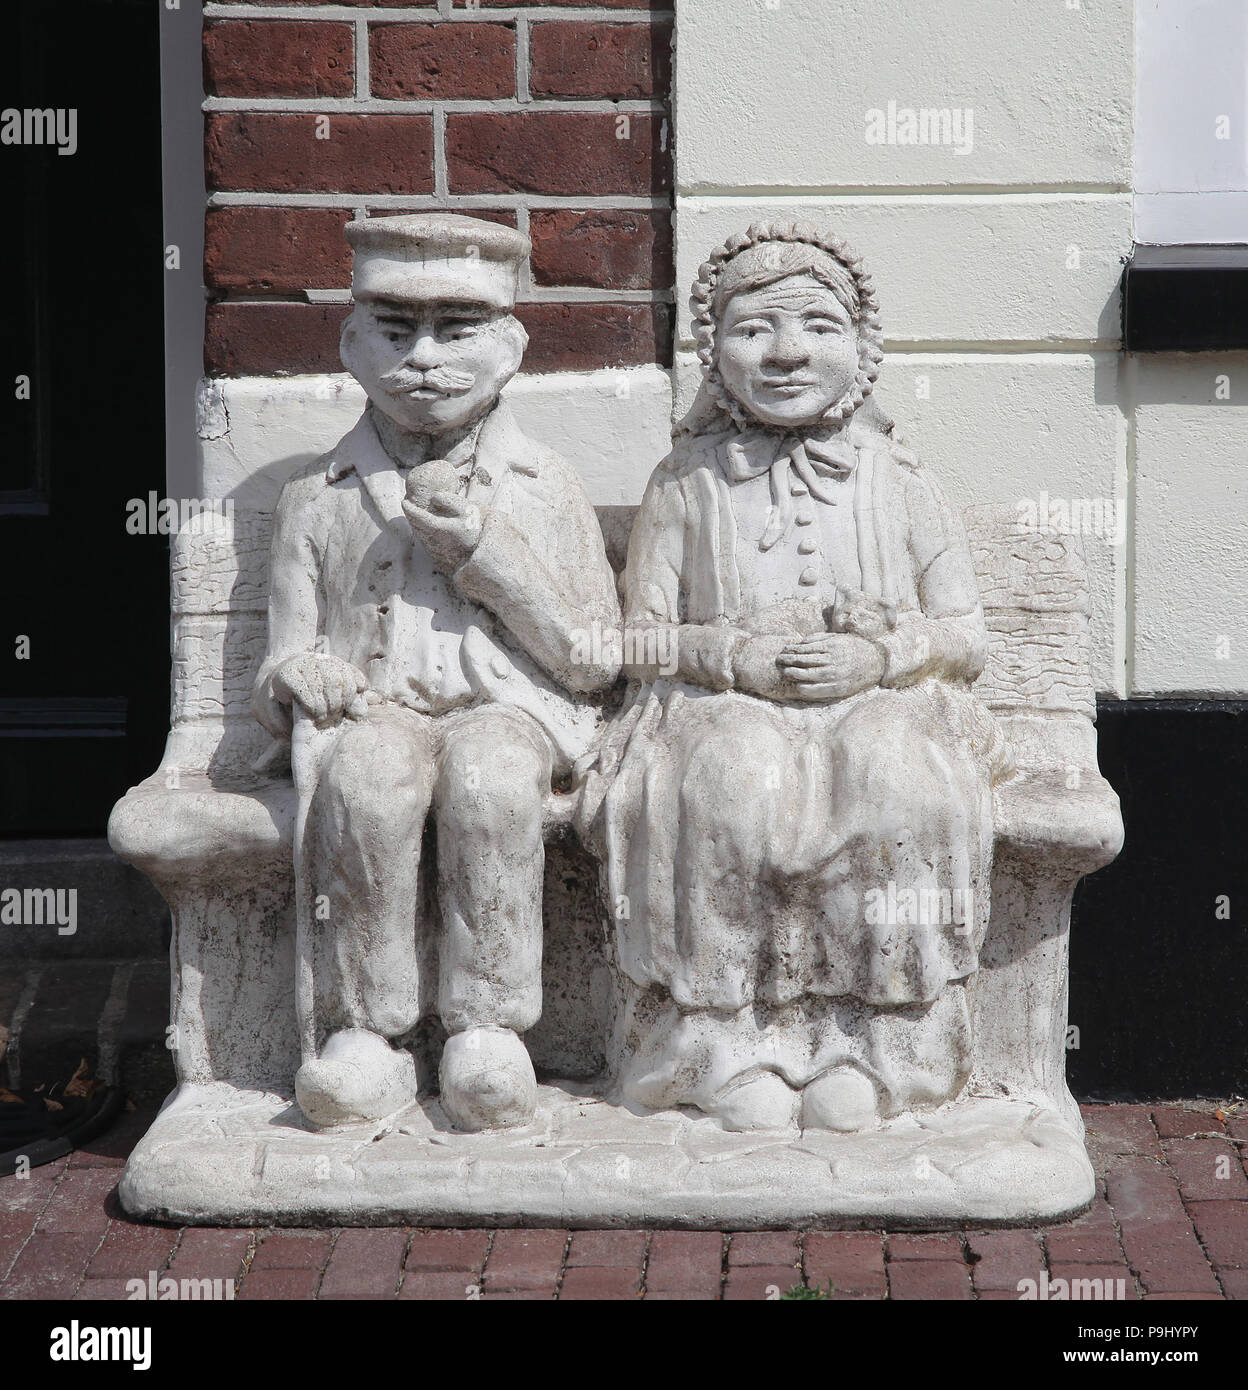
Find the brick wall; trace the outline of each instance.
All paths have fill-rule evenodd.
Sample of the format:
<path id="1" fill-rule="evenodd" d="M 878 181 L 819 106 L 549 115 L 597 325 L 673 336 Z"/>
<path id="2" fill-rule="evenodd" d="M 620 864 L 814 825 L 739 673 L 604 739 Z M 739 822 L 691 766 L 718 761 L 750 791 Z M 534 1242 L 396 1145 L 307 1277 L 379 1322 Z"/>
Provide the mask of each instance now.
<path id="1" fill-rule="evenodd" d="M 442 208 L 507 222 L 530 235 L 534 253 L 517 312 L 531 335 L 525 370 L 575 370 L 670 362 L 672 322 L 671 171 L 668 99 L 672 18 L 667 0 L 603 0 L 587 5 L 464 0 L 316 3 L 312 0 L 219 0 L 204 7 L 205 158 L 209 203 L 205 227 L 206 369 L 211 376 L 339 371 L 336 339 L 349 302 L 350 258 L 341 228 L 351 217 Z"/>

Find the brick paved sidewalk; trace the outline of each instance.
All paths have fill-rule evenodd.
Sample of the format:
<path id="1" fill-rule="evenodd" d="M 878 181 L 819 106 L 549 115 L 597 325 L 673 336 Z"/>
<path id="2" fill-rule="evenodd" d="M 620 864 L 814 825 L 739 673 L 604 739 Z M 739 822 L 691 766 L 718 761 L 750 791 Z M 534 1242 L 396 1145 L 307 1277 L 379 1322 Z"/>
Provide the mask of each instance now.
<path id="1" fill-rule="evenodd" d="M 1072 1222 L 1040 1229 L 920 1235 L 881 1232 L 739 1233 L 636 1231 L 342 1229 L 324 1230 L 165 1228 L 133 1224 L 120 1211 L 114 1189 L 125 1155 L 150 1121 L 151 1113 L 133 1114 L 89 1149 L 19 1178 L 0 1178 L 0 1299 L 125 1299 L 125 1282 L 153 1271 L 168 1278 L 238 1280 L 238 1299 L 388 1299 L 758 1300 L 799 1283 L 833 1288 L 833 1298 L 877 1300 L 1014 1300 L 1024 1278 L 1125 1280 L 1128 1299 L 1248 1299 L 1248 1112 L 1221 1120 L 1202 1102 L 1189 1108 L 1135 1105 L 1085 1106 L 1089 1143 L 1102 1183 L 1090 1212 Z"/>

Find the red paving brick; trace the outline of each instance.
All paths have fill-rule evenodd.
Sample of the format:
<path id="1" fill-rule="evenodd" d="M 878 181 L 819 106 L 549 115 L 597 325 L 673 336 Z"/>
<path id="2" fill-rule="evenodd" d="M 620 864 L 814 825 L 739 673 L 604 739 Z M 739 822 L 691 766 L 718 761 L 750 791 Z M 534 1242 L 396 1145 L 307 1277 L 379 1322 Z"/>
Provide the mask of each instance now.
<path id="1" fill-rule="evenodd" d="M 461 1271 L 444 1271 L 419 1271 L 406 1273 L 398 1296 L 401 1301 L 424 1300 L 453 1301 L 465 1302 L 481 1296 L 481 1286 L 472 1274 Z"/>
<path id="2" fill-rule="evenodd" d="M 1044 1232 L 1049 1262 L 1071 1263 L 1116 1264 L 1123 1260 L 1123 1253 L 1116 1233 L 1110 1228 L 1076 1230 L 1063 1228 L 1054 1228 Z"/>
<path id="3" fill-rule="evenodd" d="M 264 1300 L 300 1301 L 314 1299 L 321 1278 L 319 1270 L 300 1268 L 273 1268 L 248 1271 L 235 1296 L 239 1301 Z"/>
<path id="4" fill-rule="evenodd" d="M 567 1269 L 560 1286 L 558 1296 L 561 1301 L 590 1300 L 613 1300 L 638 1299 L 641 1282 L 640 1266 L 635 1270 L 619 1267 L 603 1267 L 580 1266 Z"/>
<path id="5" fill-rule="evenodd" d="M 1101 1148 L 1102 1152 L 1160 1158 L 1161 1152 L 1157 1132 L 1152 1119 L 1152 1107 L 1135 1105 L 1109 1106 L 1081 1106 L 1089 1144 Z"/>
<path id="6" fill-rule="evenodd" d="M 796 1267 L 801 1261 L 796 1233 L 778 1231 L 737 1233 L 731 1236 L 728 1255 L 729 1268 L 740 1266 L 753 1266 Z"/>
<path id="7" fill-rule="evenodd" d="M 969 1267 L 963 1263 L 937 1259 L 921 1258 L 890 1262 L 887 1268 L 890 1297 L 894 1300 L 969 1300 L 973 1297 Z"/>
<path id="8" fill-rule="evenodd" d="M 1122 1245 L 1128 1261 L 1147 1293 L 1178 1292 L 1217 1292 L 1217 1284 L 1214 1274 L 1189 1222 L 1146 1223 L 1123 1226 Z"/>
<path id="9" fill-rule="evenodd" d="M 86 1278 L 73 1295 L 73 1301 L 130 1301 L 131 1293 L 125 1278 Z"/>
<path id="10" fill-rule="evenodd" d="M 182 1238 L 169 1266 L 168 1273 L 175 1278 L 238 1278 L 252 1238 L 252 1232 L 248 1230 L 189 1228 L 182 1233 Z"/>
<path id="11" fill-rule="evenodd" d="M 972 1280 L 976 1291 L 997 1290 L 1017 1291 L 1018 1281 L 1027 1278 L 1038 1279 L 1045 1267 L 1043 1250 L 1033 1231 L 993 1231 L 968 1235 L 966 1242 L 972 1261 Z"/>
<path id="12" fill-rule="evenodd" d="M 0 1288 L 0 1299 L 66 1299 L 73 1295 L 82 1279 L 88 1264 L 101 1238 L 96 1233 L 42 1234 L 35 1232 L 24 1246 Z"/>
<path id="13" fill-rule="evenodd" d="M 890 1261 L 924 1259 L 964 1262 L 962 1243 L 960 1236 L 949 1234 L 919 1235 L 897 1234 L 888 1236 L 888 1257 Z"/>
<path id="14" fill-rule="evenodd" d="M 553 1296 L 568 1239 L 567 1231 L 517 1228 L 497 1231 L 485 1266 L 484 1289 L 492 1293 L 508 1290 L 545 1290 Z"/>
<path id="15" fill-rule="evenodd" d="M 146 1278 L 150 1271 L 163 1271 L 179 1239 L 179 1231 L 170 1228 L 132 1225 L 114 1221 L 105 1235 L 103 1241 L 93 1256 L 87 1272 L 89 1278 Z"/>
<path id="16" fill-rule="evenodd" d="M 1235 1146 L 1222 1139 L 1183 1139 L 1166 1141 L 1165 1154 L 1177 1178 L 1184 1200 L 1211 1200 L 1242 1199 L 1248 1196 L 1248 1177 Z"/>
<path id="17" fill-rule="evenodd" d="M 1225 1127 L 1212 1112 L 1172 1107 L 1153 1107 L 1153 1119 L 1161 1139 L 1185 1138 L 1196 1134 L 1224 1132 Z"/>
<path id="18" fill-rule="evenodd" d="M 882 1235 L 871 1232 L 812 1232 L 805 1236 L 803 1242 L 803 1261 L 807 1285 L 826 1289 L 831 1283 L 833 1296 L 883 1298 L 886 1288 Z"/>
<path id="19" fill-rule="evenodd" d="M 650 1233 L 640 1230 L 590 1230 L 573 1232 L 566 1262 L 569 1268 L 582 1265 L 603 1268 L 617 1267 L 640 1270 L 643 1264 Z"/>
<path id="20" fill-rule="evenodd" d="M 716 1232 L 659 1231 L 652 1237 L 646 1275 L 646 1290 L 651 1292 L 687 1289 L 697 1295 L 714 1297 L 718 1294 L 721 1277 L 723 1238 Z"/>
<path id="21" fill-rule="evenodd" d="M 319 1273 L 326 1266 L 334 1241 L 334 1232 L 327 1230 L 278 1229 L 269 1231 L 255 1252 L 250 1265 L 250 1271 L 290 1269 L 294 1270 L 313 1269 Z"/>
<path id="22" fill-rule="evenodd" d="M 66 1172 L 56 1189 L 55 1197 L 40 1216 L 37 1229 L 49 1234 L 93 1233 L 102 1238 L 111 1221 L 104 1205 L 117 1184 L 117 1174 L 112 1168 Z"/>
<path id="23" fill-rule="evenodd" d="M 324 1299 L 347 1300 L 373 1300 L 394 1298 L 398 1290 L 404 1255 L 408 1241 L 408 1232 L 400 1228 L 371 1228 L 367 1229 L 347 1229 L 340 1232 L 325 1269 L 319 1296 Z"/>
<path id="24" fill-rule="evenodd" d="M 1049 1271 L 1048 1298 L 1052 1300 L 1056 1292 L 1052 1285 L 1058 1280 L 1064 1280 L 1067 1286 L 1062 1292 L 1067 1301 L 1073 1301 L 1072 1294 L 1078 1293 L 1080 1301 L 1095 1300 L 1097 1295 L 1088 1288 L 1086 1281 L 1096 1281 L 1102 1301 L 1118 1301 L 1119 1292 L 1123 1294 L 1123 1301 L 1131 1301 L 1137 1298 L 1135 1284 L 1130 1271 L 1124 1264 L 1089 1264 L 1055 1262 Z M 1083 1287 L 1077 1290 L 1073 1287 L 1077 1281 L 1083 1282 Z"/>
<path id="25" fill-rule="evenodd" d="M 484 1230 L 437 1230 L 415 1232 L 405 1262 L 405 1270 L 423 1272 L 466 1272 L 479 1275 L 489 1244 L 489 1232 Z"/>
<path id="26" fill-rule="evenodd" d="M 773 1300 L 802 1282 L 800 1272 L 792 1266 L 786 1265 L 773 1266 L 752 1264 L 730 1268 L 722 1296 L 725 1301 L 760 1301 Z"/>
<path id="27" fill-rule="evenodd" d="M 1248 1300 L 1248 1149 L 1229 1141 L 1248 1138 L 1248 1114 L 1231 1114 L 1224 1125 L 1210 1111 L 1189 1106 L 1082 1106 L 1091 1149 L 1104 1185 L 1089 1210 L 1073 1220 L 1046 1229 L 934 1234 L 861 1232 L 752 1232 L 624 1231 L 346 1229 L 264 1231 L 168 1228 L 131 1222 L 119 1210 L 114 1186 L 126 1154 L 150 1123 L 150 1113 L 131 1114 L 88 1149 L 33 1171 L 27 1179 L 0 1178 L 0 1299 L 125 1300 L 127 1281 L 154 1271 L 174 1278 L 240 1278 L 239 1299 L 400 1298 L 406 1301 L 554 1300 L 637 1300 L 642 1287 L 650 1301 L 768 1300 L 799 1282 L 831 1290 L 834 1299 L 1017 1299 L 1020 1278 L 1125 1279 L 1129 1299 Z"/>
<path id="28" fill-rule="evenodd" d="M 1237 1269 L 1248 1268 L 1248 1203 L 1229 1201 L 1202 1201 L 1190 1203 L 1189 1210 L 1199 1239 L 1213 1264 L 1219 1269 Z"/>

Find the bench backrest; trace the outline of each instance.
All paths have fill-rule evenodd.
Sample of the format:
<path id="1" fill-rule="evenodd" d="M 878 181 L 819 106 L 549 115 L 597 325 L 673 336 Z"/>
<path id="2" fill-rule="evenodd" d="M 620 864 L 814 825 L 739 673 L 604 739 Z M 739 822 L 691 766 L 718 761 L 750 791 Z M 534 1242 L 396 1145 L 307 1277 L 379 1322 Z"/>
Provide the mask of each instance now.
<path id="1" fill-rule="evenodd" d="M 231 517 L 208 512 L 188 522 L 173 540 L 171 598 L 173 645 L 172 734 L 163 770 L 173 765 L 189 773 L 209 772 L 215 782 L 243 785 L 280 770 L 272 764 L 272 742 L 250 713 L 250 691 L 266 645 L 270 513 L 240 512 Z M 1080 542 L 1073 536 L 1020 534 L 1016 509 L 1010 505 L 976 505 L 963 513 L 967 536 L 982 594 L 989 637 L 989 660 L 976 688 L 989 707 L 1004 716 L 1036 715 L 1068 719 L 1094 718 L 1095 704 L 1090 674 L 1088 584 Z M 621 567 L 634 507 L 605 507 L 598 510 L 612 565 Z"/>

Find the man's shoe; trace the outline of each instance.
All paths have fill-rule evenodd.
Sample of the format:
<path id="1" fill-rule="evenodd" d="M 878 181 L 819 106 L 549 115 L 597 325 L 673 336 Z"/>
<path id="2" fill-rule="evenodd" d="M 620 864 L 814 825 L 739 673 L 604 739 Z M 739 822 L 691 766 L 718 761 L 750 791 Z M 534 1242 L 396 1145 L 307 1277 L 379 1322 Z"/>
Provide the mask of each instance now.
<path id="1" fill-rule="evenodd" d="M 536 1103 L 536 1080 L 529 1053 L 515 1032 L 501 1027 L 477 1027 L 451 1036 L 445 1044 L 440 1067 L 441 1106 L 456 1129 L 469 1132 L 527 1124 L 533 1119 Z"/>
<path id="2" fill-rule="evenodd" d="M 333 1034 L 322 1050 L 320 1057 L 301 1065 L 295 1080 L 296 1099 L 306 1118 L 319 1128 L 378 1121 L 396 1113 L 416 1099 L 417 1081 L 414 1060 L 408 1052 L 392 1048 L 384 1038 L 362 1029 L 350 1029 Z"/>

